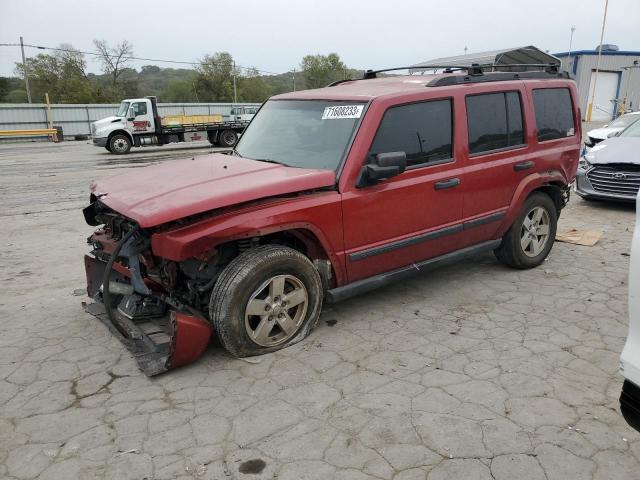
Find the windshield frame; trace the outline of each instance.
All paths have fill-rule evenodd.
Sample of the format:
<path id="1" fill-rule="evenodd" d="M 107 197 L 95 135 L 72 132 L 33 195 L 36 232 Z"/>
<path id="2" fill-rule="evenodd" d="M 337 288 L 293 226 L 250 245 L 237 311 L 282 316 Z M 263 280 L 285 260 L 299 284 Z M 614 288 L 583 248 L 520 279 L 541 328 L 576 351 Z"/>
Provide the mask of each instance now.
<path id="1" fill-rule="evenodd" d="M 123 118 L 126 117 L 131 102 L 127 101 L 122 101 L 115 116 Z M 119 112 L 123 111 L 123 113 L 122 114 Z"/>
<path id="2" fill-rule="evenodd" d="M 347 141 L 343 152 L 338 162 L 336 167 L 333 171 L 336 176 L 336 185 L 339 181 L 346 161 L 350 153 L 356 137 L 373 99 L 362 100 L 364 99 L 352 99 L 316 98 L 270 98 L 263 102 L 260 106 L 249 122 L 245 130 L 246 131 L 257 117 L 264 106 L 269 102 L 287 101 L 308 102 L 341 102 L 358 103 L 364 105 L 362 113 L 355 123 L 352 133 Z M 241 157 L 256 161 L 261 161 L 258 159 L 253 159 L 250 157 L 244 157 L 237 149 L 241 142 L 244 135 L 242 135 L 232 152 Z M 300 167 L 283 164 L 286 168 L 304 168 L 306 167 Z M 318 169 L 321 170 L 329 170 L 327 169 Z"/>

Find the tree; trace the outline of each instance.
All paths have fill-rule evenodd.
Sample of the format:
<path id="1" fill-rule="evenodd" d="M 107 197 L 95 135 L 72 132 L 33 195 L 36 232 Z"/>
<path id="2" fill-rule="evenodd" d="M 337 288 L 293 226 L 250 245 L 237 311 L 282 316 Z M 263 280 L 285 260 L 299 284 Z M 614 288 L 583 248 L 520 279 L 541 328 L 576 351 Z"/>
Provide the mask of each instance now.
<path id="1" fill-rule="evenodd" d="M 259 74 L 258 70 L 254 67 L 246 70 L 245 75 L 238 80 L 238 100 L 242 102 L 264 102 L 272 93 L 272 89 Z"/>
<path id="2" fill-rule="evenodd" d="M 100 96 L 99 91 L 89 79 L 86 73 L 86 62 L 83 54 L 77 51 L 70 44 L 62 44 L 54 54 L 40 54 L 26 60 L 32 94 L 36 101 L 43 101 L 44 94 L 48 92 L 51 101 L 57 103 L 88 103 L 98 101 Z M 22 78 L 24 69 L 23 63 L 16 63 L 16 74 Z"/>
<path id="3" fill-rule="evenodd" d="M 111 100 L 119 101 L 122 97 L 126 96 L 123 86 L 121 84 L 121 77 L 126 67 L 130 63 L 133 52 L 133 45 L 126 40 L 124 40 L 111 48 L 105 40 L 94 40 L 94 44 L 98 52 L 103 68 L 103 72 L 110 77 L 110 82 L 108 90 L 108 95 Z"/>
<path id="4" fill-rule="evenodd" d="M 341 61 L 339 55 L 335 53 L 331 53 L 327 55 L 306 55 L 303 59 L 301 64 L 302 74 L 306 88 L 319 88 L 324 87 L 337 80 L 346 78 L 347 68 L 345 64 Z"/>
<path id="5" fill-rule="evenodd" d="M 232 56 L 227 52 L 218 52 L 211 55 L 205 55 L 196 69 L 197 74 L 196 81 L 197 90 L 200 101 L 219 102 L 229 102 L 233 101 L 233 75 L 239 73 L 234 68 L 234 64 Z"/>

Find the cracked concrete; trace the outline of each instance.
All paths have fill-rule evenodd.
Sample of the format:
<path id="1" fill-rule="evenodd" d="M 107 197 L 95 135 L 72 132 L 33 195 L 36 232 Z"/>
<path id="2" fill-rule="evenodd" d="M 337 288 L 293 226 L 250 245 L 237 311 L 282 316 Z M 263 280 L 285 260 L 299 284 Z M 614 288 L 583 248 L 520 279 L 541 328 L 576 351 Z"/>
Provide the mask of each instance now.
<path id="1" fill-rule="evenodd" d="M 176 479 L 383 479 L 387 480 L 492 479 L 636 479 L 640 470 L 640 435 L 628 427 L 619 413 L 617 400 L 623 379 L 616 372 L 627 326 L 627 256 L 633 223 L 633 208 L 573 200 L 561 217 L 560 229 L 592 227 L 605 232 L 601 242 L 592 248 L 556 243 L 548 261 L 532 271 L 515 271 L 502 267 L 488 254 L 334 306 L 325 311 L 317 330 L 305 341 L 252 363 L 231 358 L 214 344 L 198 363 L 149 379 L 140 373 L 128 352 L 96 320 L 82 310 L 76 290 L 84 288 L 84 239 L 92 230 L 83 223 L 80 210 L 86 200 L 88 180 L 154 161 L 156 148 L 111 165 L 111 156 L 85 144 L 0 145 L 1 282 L 0 369 L 0 477 L 10 479 Z"/>

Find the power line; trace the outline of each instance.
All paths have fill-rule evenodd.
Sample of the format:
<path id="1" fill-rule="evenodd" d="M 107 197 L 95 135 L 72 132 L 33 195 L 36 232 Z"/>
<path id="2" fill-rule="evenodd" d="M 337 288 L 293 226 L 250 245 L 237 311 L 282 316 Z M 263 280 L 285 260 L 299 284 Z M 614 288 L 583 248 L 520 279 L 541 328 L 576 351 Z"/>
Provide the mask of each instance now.
<path id="1" fill-rule="evenodd" d="M 206 64 L 211 64 L 217 66 L 233 66 L 229 63 L 216 63 L 202 62 L 156 59 L 131 56 L 122 56 L 121 59 L 153 62 L 162 63 L 180 64 L 187 65 L 198 66 Z M 68 49 L 57 47 L 50 47 L 28 44 L 24 44 L 24 47 L 35 48 L 35 49 L 57 51 L 102 57 L 106 55 L 96 52 L 91 52 L 73 49 Z M 274 72 L 258 69 L 254 67 L 247 67 L 239 65 L 235 65 L 237 69 L 254 70 L 258 72 L 273 75 L 280 75 L 281 73 Z M 20 43 L 0 43 L 0 46 L 13 47 L 20 47 Z M 118 58 L 118 55 L 111 55 L 107 54 L 106 56 L 113 58 Z"/>

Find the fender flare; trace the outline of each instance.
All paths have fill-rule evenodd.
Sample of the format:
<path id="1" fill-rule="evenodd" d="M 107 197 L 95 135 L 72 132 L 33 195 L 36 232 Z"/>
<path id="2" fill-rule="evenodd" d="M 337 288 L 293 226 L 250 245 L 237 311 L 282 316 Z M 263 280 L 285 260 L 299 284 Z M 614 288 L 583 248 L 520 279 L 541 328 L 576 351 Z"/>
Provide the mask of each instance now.
<path id="1" fill-rule="evenodd" d="M 527 197 L 534 191 L 542 187 L 559 183 L 567 186 L 567 181 L 561 172 L 557 170 L 551 170 L 545 172 L 533 173 L 522 179 L 515 191 L 510 204 L 507 210 L 505 218 L 497 231 L 497 237 L 502 237 L 508 230 L 519 213 Z"/>

